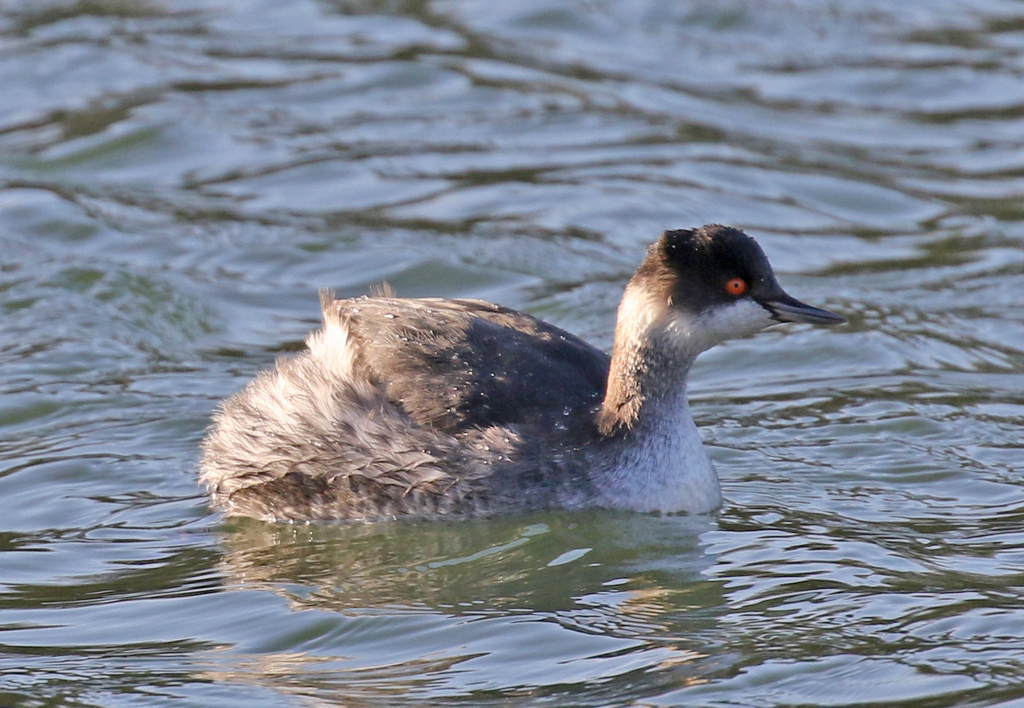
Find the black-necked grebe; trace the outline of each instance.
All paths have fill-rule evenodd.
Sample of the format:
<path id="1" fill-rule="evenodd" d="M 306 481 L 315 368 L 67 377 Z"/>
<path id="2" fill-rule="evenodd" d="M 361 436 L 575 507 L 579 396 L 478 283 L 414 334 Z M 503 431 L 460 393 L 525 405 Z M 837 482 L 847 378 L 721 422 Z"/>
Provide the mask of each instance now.
<path id="1" fill-rule="evenodd" d="M 686 379 L 696 355 L 725 340 L 751 334 L 780 321 L 832 325 L 846 321 L 841 316 L 799 302 L 782 291 L 763 252 L 753 239 L 737 229 L 711 225 L 694 230 L 667 231 L 654 243 L 627 286 L 619 310 L 611 357 L 571 334 L 531 316 L 482 301 L 372 297 L 339 300 L 322 293 L 323 328 L 308 338 L 308 352 L 282 359 L 223 404 L 203 445 L 201 480 L 210 490 L 214 506 L 229 513 L 269 520 L 372 520 L 401 516 L 436 517 L 546 508 L 608 507 L 645 511 L 708 513 L 722 503 L 718 479 L 690 413 L 686 396 Z"/>

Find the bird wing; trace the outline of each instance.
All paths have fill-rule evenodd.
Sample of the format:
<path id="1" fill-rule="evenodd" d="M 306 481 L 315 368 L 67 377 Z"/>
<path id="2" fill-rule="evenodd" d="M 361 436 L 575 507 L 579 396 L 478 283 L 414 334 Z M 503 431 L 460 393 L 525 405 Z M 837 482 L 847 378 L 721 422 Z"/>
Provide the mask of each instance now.
<path id="1" fill-rule="evenodd" d="M 348 300 L 324 300 L 324 319 L 337 318 L 346 329 L 354 376 L 362 377 L 382 389 L 387 399 L 407 413 L 418 425 L 453 434 L 469 428 L 524 423 L 556 425 L 575 411 L 594 408 L 604 396 L 609 366 L 608 355 L 572 334 L 529 315 L 479 300 L 406 299 L 383 297 L 365 297 Z"/>

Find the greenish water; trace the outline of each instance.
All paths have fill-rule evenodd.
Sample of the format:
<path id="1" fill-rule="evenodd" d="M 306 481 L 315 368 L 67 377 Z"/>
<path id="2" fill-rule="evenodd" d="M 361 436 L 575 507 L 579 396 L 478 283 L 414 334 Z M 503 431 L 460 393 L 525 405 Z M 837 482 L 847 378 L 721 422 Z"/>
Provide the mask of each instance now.
<path id="1" fill-rule="evenodd" d="M 1024 78 L 1024 5 L 1011 1 L 675 2 L 232 0 L 25 0 L 0 7 L 0 706 L 847 706 L 1024 706 Z M 386 279 L 404 295 L 479 296 L 534 313 L 607 348 L 622 286 L 660 230 L 710 222 L 733 224 L 757 236 L 792 295 L 847 315 L 850 325 L 831 331 L 793 327 L 730 343 L 703 356 L 693 372 L 693 410 L 721 474 L 726 506 L 709 517 L 550 513 L 477 521 L 359 527 L 266 525 L 212 515 L 196 484 L 197 447 L 215 405 L 316 327 L 318 287 L 353 296 Z"/>

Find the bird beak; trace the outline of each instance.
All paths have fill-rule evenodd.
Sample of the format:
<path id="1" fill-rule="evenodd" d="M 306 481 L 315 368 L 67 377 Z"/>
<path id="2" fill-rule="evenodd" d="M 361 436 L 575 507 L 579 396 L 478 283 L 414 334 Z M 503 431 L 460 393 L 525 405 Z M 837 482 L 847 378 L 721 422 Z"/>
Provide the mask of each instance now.
<path id="1" fill-rule="evenodd" d="M 768 310 L 773 318 L 780 322 L 791 322 L 806 323 L 818 325 L 836 325 L 846 323 L 846 318 L 826 310 L 805 304 L 785 293 L 781 293 L 778 297 L 763 300 L 759 303 Z"/>

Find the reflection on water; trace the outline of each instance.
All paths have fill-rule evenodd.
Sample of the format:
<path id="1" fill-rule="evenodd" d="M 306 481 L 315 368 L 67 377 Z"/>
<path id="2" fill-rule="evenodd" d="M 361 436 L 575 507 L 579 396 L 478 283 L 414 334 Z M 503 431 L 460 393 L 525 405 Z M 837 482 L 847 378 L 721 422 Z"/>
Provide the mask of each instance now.
<path id="1" fill-rule="evenodd" d="M 1024 215 L 1021 209 L 1024 10 L 1011 0 L 658 3 L 282 0 L 18 0 L 0 6 L 0 553 L 0 705 L 482 705 L 992 705 L 1024 699 L 1021 570 L 1024 554 L 1021 438 L 1024 424 Z M 707 353 L 694 368 L 693 409 L 720 471 L 727 505 L 717 517 L 690 519 L 608 514 L 549 514 L 458 523 L 296 527 L 227 522 L 210 515 L 194 476 L 196 449 L 213 407 L 317 325 L 317 287 L 352 296 L 385 279 L 406 295 L 483 297 L 542 316 L 607 348 L 624 281 L 660 230 L 724 221 L 756 234 L 792 294 L 847 315 L 850 325 L 830 333 L 790 326 Z"/>
<path id="2" fill-rule="evenodd" d="M 579 683 L 627 679 L 644 684 L 645 693 L 700 676 L 709 667 L 705 646 L 697 637 L 712 630 L 722 597 L 719 586 L 701 578 L 712 561 L 698 545 L 699 532 L 712 526 L 710 519 L 606 514 L 549 514 L 463 523 L 387 524 L 372 526 L 273 526 L 245 521 L 224 533 L 225 554 L 220 565 L 225 581 L 239 591 L 271 591 L 304 621 L 269 622 L 257 642 L 264 652 L 271 646 L 289 649 L 286 663 L 276 650 L 269 660 L 253 657 L 240 666 L 215 669 L 217 677 L 246 684 L 290 686 L 295 693 L 328 696 L 342 704 L 367 692 L 381 697 L 403 690 L 434 697 L 458 695 L 465 682 L 479 689 L 517 691 L 534 684 L 541 695 L 576 691 Z M 316 685 L 294 682 L 295 663 L 304 664 L 320 678 Z"/>
<path id="3" fill-rule="evenodd" d="M 699 677 L 711 664 L 698 635 L 713 628 L 722 597 L 719 586 L 700 577 L 713 561 L 697 545 L 698 533 L 711 527 L 710 519 L 606 514 L 547 514 L 460 524 L 396 524 L 367 527 L 273 527 L 245 522 L 225 533 L 221 569 L 226 582 L 238 589 L 271 591 L 285 599 L 290 612 L 308 618 L 300 623 L 269 623 L 259 641 L 262 648 L 275 644 L 290 651 L 284 665 L 280 653 L 213 670 L 217 678 L 278 688 L 289 693 L 318 696 L 342 703 L 410 692 L 424 699 L 456 696 L 467 690 L 568 698 L 586 682 L 629 681 L 644 695 Z M 319 676 L 315 684 L 293 681 L 297 664 Z"/>
<path id="4" fill-rule="evenodd" d="M 426 608 L 458 614 L 461 608 L 487 612 L 529 608 L 555 614 L 575 607 L 579 598 L 612 590 L 617 594 L 648 584 L 691 590 L 710 562 L 698 545 L 699 533 L 713 525 L 709 518 L 666 517 L 605 513 L 573 513 L 459 522 L 378 524 L 369 526 L 273 525 L 241 521 L 224 536 L 225 556 L 220 560 L 225 577 L 236 583 L 268 588 L 285 588 L 293 582 L 318 588 L 292 600 L 304 607 L 328 606 L 335 610 L 355 612 L 389 607 Z M 661 594 L 646 587 L 641 595 Z"/>

